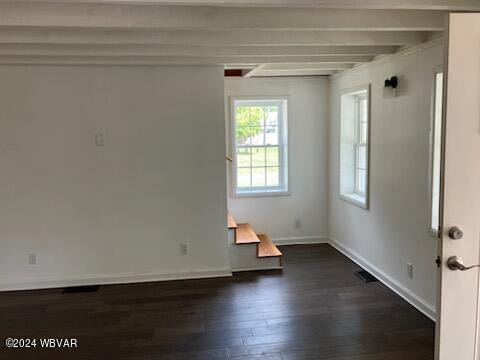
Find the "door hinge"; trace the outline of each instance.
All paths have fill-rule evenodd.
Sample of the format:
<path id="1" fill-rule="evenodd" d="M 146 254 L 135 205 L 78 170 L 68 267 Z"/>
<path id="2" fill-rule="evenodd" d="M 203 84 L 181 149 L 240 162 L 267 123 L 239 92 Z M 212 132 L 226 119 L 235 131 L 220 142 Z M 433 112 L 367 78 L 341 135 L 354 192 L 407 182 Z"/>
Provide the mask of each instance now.
<path id="1" fill-rule="evenodd" d="M 438 268 L 440 268 L 442 262 L 440 256 L 437 256 L 436 261 L 435 259 L 435 263 L 436 263 Z"/>

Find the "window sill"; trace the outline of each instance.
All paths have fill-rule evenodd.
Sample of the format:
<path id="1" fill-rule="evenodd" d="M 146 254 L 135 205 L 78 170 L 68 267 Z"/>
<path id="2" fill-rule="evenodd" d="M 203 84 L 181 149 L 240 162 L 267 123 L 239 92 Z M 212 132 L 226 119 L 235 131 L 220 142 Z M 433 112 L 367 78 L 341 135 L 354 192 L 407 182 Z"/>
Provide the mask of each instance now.
<path id="1" fill-rule="evenodd" d="M 253 197 L 257 198 L 262 197 L 266 197 L 285 196 L 289 196 L 291 195 L 289 191 L 264 191 L 260 192 L 256 191 L 257 192 L 244 192 L 234 193 L 233 196 L 235 198 L 249 198 Z"/>
<path id="2" fill-rule="evenodd" d="M 368 205 L 366 196 L 364 196 L 354 193 L 347 193 L 343 194 L 339 194 L 341 199 L 354 205 L 364 209 L 368 209 Z"/>

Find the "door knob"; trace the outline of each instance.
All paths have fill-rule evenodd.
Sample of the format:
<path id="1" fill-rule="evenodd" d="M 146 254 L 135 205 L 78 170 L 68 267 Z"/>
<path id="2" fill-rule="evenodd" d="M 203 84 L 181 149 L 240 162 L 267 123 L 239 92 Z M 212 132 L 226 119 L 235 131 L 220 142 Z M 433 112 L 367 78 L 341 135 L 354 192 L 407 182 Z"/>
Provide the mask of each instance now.
<path id="1" fill-rule="evenodd" d="M 450 270 L 459 270 L 463 271 L 478 267 L 480 267 L 480 265 L 466 266 L 463 264 L 463 260 L 460 258 L 456 256 L 451 256 L 447 261 L 447 265 Z"/>
<path id="2" fill-rule="evenodd" d="M 453 240 L 458 240 L 463 238 L 463 231 L 459 228 L 457 226 L 453 226 L 455 227 L 450 228 L 448 233 L 449 237 Z"/>

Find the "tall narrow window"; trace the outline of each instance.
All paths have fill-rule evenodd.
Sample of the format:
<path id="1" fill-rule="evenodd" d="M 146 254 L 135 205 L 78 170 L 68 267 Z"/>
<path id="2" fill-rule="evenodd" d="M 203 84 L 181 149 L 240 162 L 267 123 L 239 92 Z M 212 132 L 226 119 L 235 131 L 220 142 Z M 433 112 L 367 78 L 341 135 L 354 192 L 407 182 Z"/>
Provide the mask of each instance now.
<path id="1" fill-rule="evenodd" d="M 342 94 L 340 100 L 341 108 L 340 162 L 340 196 L 345 200 L 364 208 L 368 208 L 368 181 L 369 129 L 369 86 L 363 86 L 348 91 Z"/>
<path id="2" fill-rule="evenodd" d="M 252 195 L 279 194 L 288 192 L 287 137 L 287 99 L 233 99 L 232 106 L 234 157 L 233 176 L 235 195 Z"/>
<path id="3" fill-rule="evenodd" d="M 439 222 L 440 208 L 440 193 L 441 153 L 442 131 L 442 118 L 443 96 L 443 72 L 439 72 L 435 74 L 434 101 L 434 112 L 432 130 L 432 140 L 431 142 L 432 146 L 431 155 L 432 153 L 431 180 L 431 206 L 430 227 L 432 232 L 438 235 L 440 220 Z"/>

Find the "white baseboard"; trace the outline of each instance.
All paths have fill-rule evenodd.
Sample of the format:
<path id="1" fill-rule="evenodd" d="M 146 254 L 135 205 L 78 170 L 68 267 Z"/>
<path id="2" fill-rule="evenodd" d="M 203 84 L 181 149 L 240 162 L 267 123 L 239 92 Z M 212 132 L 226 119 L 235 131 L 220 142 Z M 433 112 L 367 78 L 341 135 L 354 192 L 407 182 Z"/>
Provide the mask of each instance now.
<path id="1" fill-rule="evenodd" d="M 86 276 L 75 276 L 64 278 L 46 278 L 30 279 L 25 281 L 13 282 L 2 282 L 0 279 L 0 291 L 29 290 L 37 289 L 60 288 L 73 286 L 92 285 L 105 285 L 167 281 L 172 280 L 181 280 L 206 278 L 227 277 L 233 276 L 230 268 L 221 269 L 205 270 L 189 272 L 163 273 L 133 274 L 96 275 Z"/>
<path id="2" fill-rule="evenodd" d="M 436 308 L 432 305 L 412 292 L 397 281 L 372 264 L 353 250 L 346 247 L 338 242 L 336 239 L 330 238 L 329 240 L 329 244 L 361 267 L 374 275 L 379 280 L 393 291 L 433 321 L 436 322 Z"/>
<path id="3" fill-rule="evenodd" d="M 277 245 L 293 245 L 308 244 L 312 244 L 329 243 L 329 238 L 326 236 L 304 236 L 300 237 L 294 237 L 278 238 L 272 239 L 272 242 Z"/>

